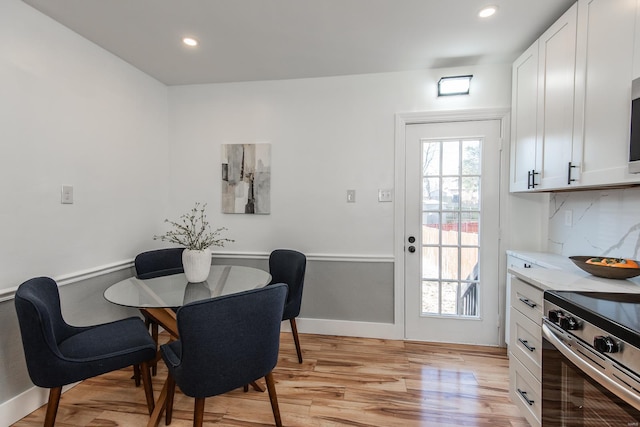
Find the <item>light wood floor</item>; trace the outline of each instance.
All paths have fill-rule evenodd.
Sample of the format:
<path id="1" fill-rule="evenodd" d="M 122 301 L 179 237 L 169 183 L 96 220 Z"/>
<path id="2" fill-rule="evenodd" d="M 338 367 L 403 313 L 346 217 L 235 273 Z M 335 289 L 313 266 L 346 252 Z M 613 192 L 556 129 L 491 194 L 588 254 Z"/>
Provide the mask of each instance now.
<path id="1" fill-rule="evenodd" d="M 529 427 L 508 398 L 508 361 L 504 349 L 494 348 L 301 334 L 304 362 L 298 365 L 291 334 L 282 332 L 280 358 L 274 373 L 283 424 L 289 427 L 377 426 L 381 427 L 452 426 Z M 56 426 L 145 426 L 148 419 L 143 389 L 134 387 L 129 368 L 85 381 L 62 396 Z M 268 394 L 251 390 L 245 393 L 240 389 L 223 395 L 206 399 L 205 425 L 228 426 L 265 426 L 274 425 Z M 172 426 L 183 427 L 192 425 L 193 400 L 176 391 Z M 44 416 L 43 407 L 13 425 L 17 427 L 41 426 Z M 166 376 L 166 369 L 162 361 L 153 382 L 156 399 Z"/>

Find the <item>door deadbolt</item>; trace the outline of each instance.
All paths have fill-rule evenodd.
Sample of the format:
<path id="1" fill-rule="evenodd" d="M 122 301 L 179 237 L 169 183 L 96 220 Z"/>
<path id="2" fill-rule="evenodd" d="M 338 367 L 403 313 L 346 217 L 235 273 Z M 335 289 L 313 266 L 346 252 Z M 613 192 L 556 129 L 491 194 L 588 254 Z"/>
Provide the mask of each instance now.
<path id="1" fill-rule="evenodd" d="M 408 242 L 410 243 L 414 243 L 416 239 L 415 238 L 414 236 L 409 236 L 408 238 Z"/>

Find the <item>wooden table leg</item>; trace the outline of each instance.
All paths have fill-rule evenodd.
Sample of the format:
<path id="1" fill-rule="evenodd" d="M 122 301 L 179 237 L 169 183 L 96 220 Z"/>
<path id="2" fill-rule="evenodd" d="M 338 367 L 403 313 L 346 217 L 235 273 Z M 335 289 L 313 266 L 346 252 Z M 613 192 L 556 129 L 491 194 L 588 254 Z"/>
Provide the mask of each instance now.
<path id="1" fill-rule="evenodd" d="M 262 392 L 266 391 L 265 390 L 265 389 L 254 381 L 253 381 L 250 383 L 254 390 Z"/>
<path id="2" fill-rule="evenodd" d="M 147 427 L 157 427 L 163 414 L 166 407 L 167 394 L 168 390 L 168 380 L 166 380 L 163 386 L 162 390 L 158 399 L 155 405 L 154 409 L 150 417 Z"/>

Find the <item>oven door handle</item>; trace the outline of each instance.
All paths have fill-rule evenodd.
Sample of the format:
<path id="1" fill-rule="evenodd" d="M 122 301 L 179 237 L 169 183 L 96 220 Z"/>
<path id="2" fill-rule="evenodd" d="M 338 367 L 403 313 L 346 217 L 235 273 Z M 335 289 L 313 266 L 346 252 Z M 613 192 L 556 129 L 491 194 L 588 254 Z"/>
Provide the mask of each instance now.
<path id="1" fill-rule="evenodd" d="M 592 366 L 565 344 L 544 322 L 542 325 L 542 333 L 545 338 L 561 353 L 570 361 L 586 374 L 591 377 L 600 384 L 625 401 L 640 411 L 640 397 L 610 378 L 600 370 Z"/>

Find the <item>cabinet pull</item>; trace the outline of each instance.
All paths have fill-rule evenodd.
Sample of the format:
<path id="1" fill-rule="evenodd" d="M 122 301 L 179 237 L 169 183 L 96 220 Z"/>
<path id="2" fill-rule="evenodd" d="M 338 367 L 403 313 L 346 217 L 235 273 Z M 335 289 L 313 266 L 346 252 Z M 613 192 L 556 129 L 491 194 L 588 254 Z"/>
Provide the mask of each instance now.
<path id="1" fill-rule="evenodd" d="M 572 166 L 572 162 L 568 162 L 567 182 L 567 186 L 568 185 L 572 184 L 570 183 L 576 181 L 576 179 L 572 179 L 571 176 L 571 172 L 572 168 L 577 168 L 577 166 L 573 165 Z"/>
<path id="2" fill-rule="evenodd" d="M 530 264 L 526 264 L 525 262 L 524 267 L 525 268 L 532 268 L 532 265 Z"/>
<path id="3" fill-rule="evenodd" d="M 529 345 L 527 340 L 524 340 L 520 338 L 518 338 L 518 341 L 531 352 L 535 351 L 535 347 L 533 347 Z"/>
<path id="4" fill-rule="evenodd" d="M 528 404 L 531 406 L 534 404 L 534 401 L 528 398 L 527 393 L 527 392 L 522 390 L 518 388 L 517 391 L 526 402 Z"/>
<path id="5" fill-rule="evenodd" d="M 538 305 L 537 304 L 532 302 L 528 299 L 527 298 L 519 297 L 519 300 L 523 303 L 530 307 L 530 308 L 534 308 Z"/>
<path id="6" fill-rule="evenodd" d="M 526 172 L 528 173 L 527 184 L 527 189 L 531 189 L 536 187 L 538 184 L 535 183 L 535 175 L 537 175 L 540 173 L 535 172 L 535 169 L 531 169 L 533 170 Z"/>

